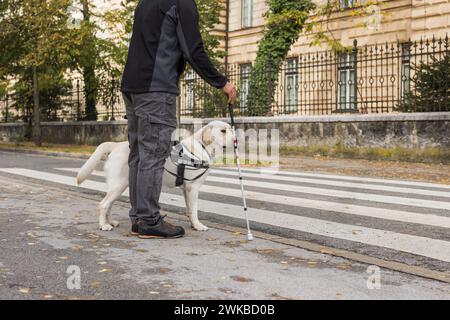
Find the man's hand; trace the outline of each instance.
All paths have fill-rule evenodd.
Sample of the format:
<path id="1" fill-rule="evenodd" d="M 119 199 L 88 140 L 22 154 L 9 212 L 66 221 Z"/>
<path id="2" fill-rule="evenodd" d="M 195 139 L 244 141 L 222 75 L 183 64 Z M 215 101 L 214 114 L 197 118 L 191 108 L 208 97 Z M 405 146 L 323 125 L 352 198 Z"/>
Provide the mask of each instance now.
<path id="1" fill-rule="evenodd" d="M 228 98 L 228 103 L 233 104 L 235 103 L 237 96 L 237 91 L 235 87 L 231 82 L 227 82 L 225 86 L 222 89 L 225 94 Z"/>

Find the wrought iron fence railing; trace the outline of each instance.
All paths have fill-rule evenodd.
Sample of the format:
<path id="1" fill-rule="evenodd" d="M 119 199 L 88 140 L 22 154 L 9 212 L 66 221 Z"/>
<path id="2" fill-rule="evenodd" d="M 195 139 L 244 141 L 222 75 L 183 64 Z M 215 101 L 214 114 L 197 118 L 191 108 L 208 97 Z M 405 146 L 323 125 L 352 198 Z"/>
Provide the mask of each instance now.
<path id="1" fill-rule="evenodd" d="M 236 114 L 246 116 L 310 115 L 325 115 L 343 113 L 365 114 L 370 113 L 405 112 L 427 112 L 450 111 L 450 45 L 448 37 L 402 43 L 391 43 L 360 46 L 355 42 L 352 48 L 344 52 L 323 51 L 292 56 L 285 60 L 279 69 L 275 66 L 270 64 L 256 72 L 251 63 L 239 64 L 232 64 L 221 68 L 232 82 L 236 84 L 239 92 L 236 107 Z M 179 113 L 181 117 L 213 117 L 226 116 L 226 99 L 220 90 L 210 87 L 197 75 L 191 71 L 187 71 L 180 82 Z M 85 91 L 80 80 L 73 80 L 71 89 L 67 93 L 52 100 L 52 106 L 43 106 L 43 121 L 74 121 L 86 119 Z M 123 118 L 125 114 L 125 108 L 117 81 L 113 80 L 98 89 L 99 93 L 96 106 L 99 120 L 111 120 Z M 18 99 L 14 93 L 0 99 L 0 122 L 29 121 L 33 110 L 29 100 Z M 260 108 L 260 97 L 271 97 L 267 101 L 263 101 L 264 108 Z M 262 85 L 258 82 L 276 78 L 276 81 Z M 279 76 L 269 77 L 259 73 L 275 73 Z"/>
<path id="2" fill-rule="evenodd" d="M 424 72 L 449 73 L 448 64 L 450 57 L 450 45 L 448 37 L 441 39 L 422 40 L 417 42 L 376 44 L 359 47 L 355 40 L 353 47 L 344 52 L 327 51 L 303 54 L 289 58 L 281 65 L 276 82 L 265 85 L 257 84 L 258 79 L 269 79 L 257 73 L 265 72 L 270 73 L 277 68 L 271 65 L 253 72 L 251 64 L 230 65 L 227 69 L 227 74 L 230 80 L 237 85 L 239 92 L 236 108 L 241 115 L 256 116 L 299 115 L 324 115 L 346 113 L 427 112 L 450 111 L 450 84 L 447 77 L 430 77 L 428 86 L 431 92 L 428 96 L 433 96 L 433 91 L 440 92 L 439 104 L 432 100 L 426 109 L 414 105 L 412 98 L 424 96 L 417 84 L 424 82 Z M 213 117 L 223 114 L 225 102 L 219 91 L 211 88 L 194 73 L 187 73 L 181 82 L 181 115 L 185 117 Z M 261 109 L 253 99 L 258 99 L 258 95 L 273 97 L 265 103 L 266 107 Z M 266 87 L 270 94 L 260 94 Z M 251 93 L 253 89 L 261 91 Z"/>

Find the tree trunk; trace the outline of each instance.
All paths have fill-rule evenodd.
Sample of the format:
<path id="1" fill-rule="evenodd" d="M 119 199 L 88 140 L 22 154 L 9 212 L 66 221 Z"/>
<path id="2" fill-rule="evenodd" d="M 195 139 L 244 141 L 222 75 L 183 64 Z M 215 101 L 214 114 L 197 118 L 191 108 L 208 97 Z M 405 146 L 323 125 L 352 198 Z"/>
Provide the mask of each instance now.
<path id="1" fill-rule="evenodd" d="M 85 120 L 96 121 L 98 116 L 98 113 L 96 108 L 98 92 L 98 83 L 97 78 L 95 73 L 96 65 L 95 56 L 96 56 L 94 48 L 95 46 L 94 39 L 94 35 L 90 34 L 84 40 L 85 55 L 90 58 L 84 60 L 82 67 L 82 71 L 84 80 L 85 108 Z M 91 15 L 89 7 L 89 0 L 81 0 L 82 6 L 83 19 L 87 24 L 90 23 Z"/>
<path id="2" fill-rule="evenodd" d="M 33 134 L 34 142 L 36 146 L 41 147 L 42 145 L 42 141 L 41 118 L 40 105 L 39 92 L 38 75 L 36 66 L 34 66 L 33 69 L 33 98 L 34 102 L 33 117 Z"/>

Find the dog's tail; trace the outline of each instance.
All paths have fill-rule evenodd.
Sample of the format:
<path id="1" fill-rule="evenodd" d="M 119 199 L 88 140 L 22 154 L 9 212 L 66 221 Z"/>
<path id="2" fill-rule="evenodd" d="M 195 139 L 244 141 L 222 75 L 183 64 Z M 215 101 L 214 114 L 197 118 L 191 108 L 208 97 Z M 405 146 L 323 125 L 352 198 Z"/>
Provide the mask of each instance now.
<path id="1" fill-rule="evenodd" d="M 90 157 L 87 161 L 82 167 L 79 171 L 77 177 L 77 184 L 80 185 L 92 172 L 101 160 L 104 155 L 112 152 L 117 145 L 117 143 L 113 142 L 105 142 L 98 146 L 94 153 Z"/>

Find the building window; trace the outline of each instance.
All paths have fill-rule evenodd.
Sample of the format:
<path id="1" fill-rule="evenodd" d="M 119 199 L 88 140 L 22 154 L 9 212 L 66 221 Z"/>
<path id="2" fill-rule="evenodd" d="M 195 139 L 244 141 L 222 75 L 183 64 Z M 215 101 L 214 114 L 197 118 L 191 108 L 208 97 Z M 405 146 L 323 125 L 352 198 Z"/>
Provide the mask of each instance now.
<path id="1" fill-rule="evenodd" d="M 194 110 L 195 104 L 195 86 L 196 82 L 194 70 L 190 70 L 186 72 L 185 81 L 185 101 L 186 111 L 188 111 L 192 112 Z"/>
<path id="2" fill-rule="evenodd" d="M 253 23 L 253 0 L 242 0 L 242 27 L 252 27 Z"/>
<path id="3" fill-rule="evenodd" d="M 411 48 L 410 44 L 403 44 L 402 47 L 402 67 L 401 72 L 402 70 L 401 80 L 402 78 L 401 87 L 401 98 L 404 99 L 406 95 L 410 93 L 411 85 L 411 75 L 410 58 L 410 54 Z"/>
<path id="4" fill-rule="evenodd" d="M 285 77 L 285 92 L 284 96 L 285 100 L 285 112 L 297 112 L 298 98 L 298 58 L 292 58 L 287 60 L 286 64 Z"/>
<path id="5" fill-rule="evenodd" d="M 356 78 L 355 59 L 355 55 L 352 53 L 341 53 L 339 56 L 338 74 L 337 99 L 337 110 L 356 110 Z"/>
<path id="6" fill-rule="evenodd" d="M 345 9 L 354 7 L 356 2 L 356 0 L 339 0 L 339 5 L 341 9 Z"/>
<path id="7" fill-rule="evenodd" d="M 246 110 L 247 108 L 247 102 L 249 90 L 249 85 L 250 77 L 252 69 L 252 65 L 250 64 L 243 64 L 241 65 L 240 66 L 240 85 L 239 98 L 240 106 L 241 110 Z"/>

